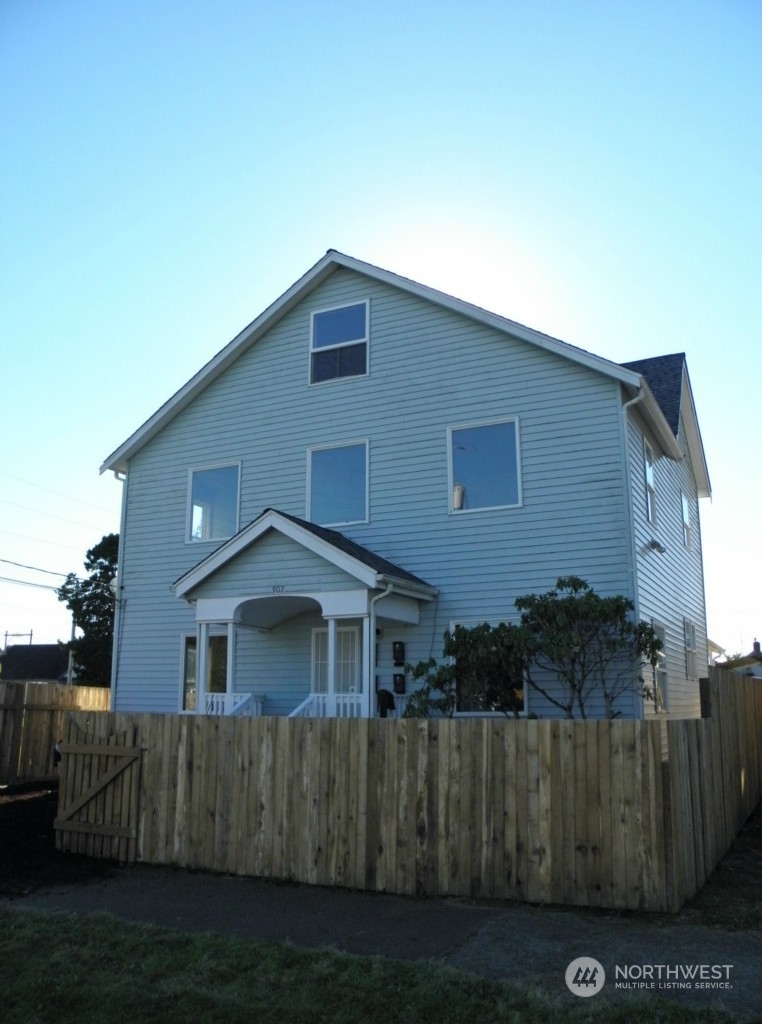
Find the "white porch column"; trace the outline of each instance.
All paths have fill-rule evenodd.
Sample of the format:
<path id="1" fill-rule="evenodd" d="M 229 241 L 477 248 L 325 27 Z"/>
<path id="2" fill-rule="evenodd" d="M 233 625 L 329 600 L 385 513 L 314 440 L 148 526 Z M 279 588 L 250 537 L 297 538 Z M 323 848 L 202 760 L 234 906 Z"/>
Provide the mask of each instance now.
<path id="1" fill-rule="evenodd" d="M 337 620 L 332 617 L 327 619 L 327 676 L 326 713 L 328 717 L 335 717 L 336 713 L 336 658 L 337 636 Z"/>
<path id="2" fill-rule="evenodd" d="M 226 690 L 227 694 L 232 694 L 235 689 L 235 673 L 234 669 L 235 653 L 235 624 L 231 620 L 227 625 L 227 652 L 226 675 Z"/>

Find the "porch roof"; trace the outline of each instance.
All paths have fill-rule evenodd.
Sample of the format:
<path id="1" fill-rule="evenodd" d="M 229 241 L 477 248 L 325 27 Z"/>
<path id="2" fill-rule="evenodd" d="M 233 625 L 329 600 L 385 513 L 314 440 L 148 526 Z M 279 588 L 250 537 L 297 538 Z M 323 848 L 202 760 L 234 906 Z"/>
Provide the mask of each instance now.
<path id="1" fill-rule="evenodd" d="M 336 531 L 310 523 L 295 516 L 268 507 L 259 517 L 228 540 L 171 585 L 177 597 L 186 597 L 195 588 L 267 533 L 274 530 L 286 536 L 352 576 L 369 589 L 381 588 L 391 582 L 396 592 L 423 600 L 432 600 L 438 591 L 422 579 Z"/>

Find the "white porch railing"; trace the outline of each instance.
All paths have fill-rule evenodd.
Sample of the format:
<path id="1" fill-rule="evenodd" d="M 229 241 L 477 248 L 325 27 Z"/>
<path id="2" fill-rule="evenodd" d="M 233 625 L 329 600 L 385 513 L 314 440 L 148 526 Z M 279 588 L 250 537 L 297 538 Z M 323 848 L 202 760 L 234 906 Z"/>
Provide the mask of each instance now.
<path id="1" fill-rule="evenodd" d="M 263 710 L 265 695 L 260 693 L 208 693 L 205 697 L 205 714 L 210 715 L 216 715 L 227 716 L 231 715 L 262 716 Z"/>
<path id="2" fill-rule="evenodd" d="M 363 717 L 363 697 L 361 693 L 338 694 L 332 695 L 321 693 L 312 693 L 295 709 L 290 713 L 289 717 L 305 717 L 322 718 L 326 717 L 355 718 Z"/>

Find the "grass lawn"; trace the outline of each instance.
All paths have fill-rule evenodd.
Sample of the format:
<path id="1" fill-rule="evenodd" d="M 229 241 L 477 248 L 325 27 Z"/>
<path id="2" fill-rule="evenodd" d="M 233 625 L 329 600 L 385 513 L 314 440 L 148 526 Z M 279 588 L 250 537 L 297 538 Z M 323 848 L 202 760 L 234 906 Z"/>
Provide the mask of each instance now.
<path id="1" fill-rule="evenodd" d="M 106 916 L 83 918 L 0 908 L 0 1018 L 4 1024 L 142 1024 L 147 1021 L 162 1024 L 270 1024 L 329 1022 L 333 1024 L 420 1022 L 428 1024 L 557 1024 L 595 1022 L 670 1024 L 681 1022 L 727 1022 L 739 1019 L 716 1009 L 692 1009 L 654 999 L 608 1002 L 604 993 L 591 999 L 555 999 L 508 983 L 486 980 L 427 963 L 408 964 L 377 957 L 359 957 L 327 951 L 304 951 L 285 945 L 180 933 L 121 923 Z"/>

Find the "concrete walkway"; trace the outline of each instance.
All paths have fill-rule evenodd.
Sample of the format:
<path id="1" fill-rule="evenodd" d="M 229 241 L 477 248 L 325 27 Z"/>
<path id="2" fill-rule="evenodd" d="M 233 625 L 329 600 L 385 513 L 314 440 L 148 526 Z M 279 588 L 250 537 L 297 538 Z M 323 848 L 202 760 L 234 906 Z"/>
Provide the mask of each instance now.
<path id="1" fill-rule="evenodd" d="M 494 905 L 451 899 L 414 900 L 395 896 L 276 883 L 137 865 L 115 869 L 106 876 L 78 884 L 38 890 L 3 904 L 17 909 L 84 914 L 105 912 L 124 920 L 190 932 L 207 931 L 257 940 L 286 941 L 300 947 L 328 947 L 358 955 L 380 955 L 403 960 L 431 960 L 493 978 L 522 982 L 574 1003 L 575 998 L 566 987 L 564 976 L 570 962 L 580 956 L 594 957 L 605 967 L 607 982 L 600 997 L 616 1002 L 629 994 L 615 988 L 615 967 L 658 965 L 690 969 L 702 965 L 729 965 L 722 979 L 730 988 L 658 988 L 639 992 L 650 998 L 660 996 L 703 1008 L 719 1004 L 750 1019 L 762 1020 L 762 987 L 758 984 L 762 957 L 762 933 L 726 931 L 686 924 L 663 917 L 506 904 Z"/>

